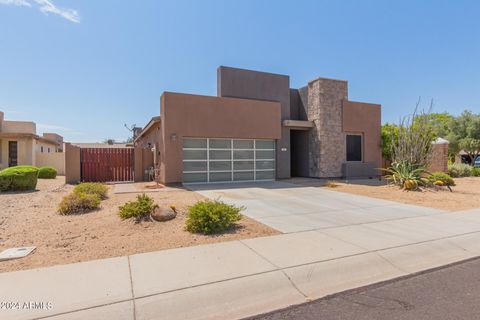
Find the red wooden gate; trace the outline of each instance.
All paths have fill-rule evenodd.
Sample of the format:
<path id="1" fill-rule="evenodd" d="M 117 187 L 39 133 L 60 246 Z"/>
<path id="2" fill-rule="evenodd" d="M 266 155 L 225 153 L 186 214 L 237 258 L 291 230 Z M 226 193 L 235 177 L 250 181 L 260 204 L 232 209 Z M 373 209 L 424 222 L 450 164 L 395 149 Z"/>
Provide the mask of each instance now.
<path id="1" fill-rule="evenodd" d="M 134 148 L 81 148 L 80 152 L 81 170 L 81 180 L 84 182 L 100 182 L 123 181 L 134 181 Z"/>

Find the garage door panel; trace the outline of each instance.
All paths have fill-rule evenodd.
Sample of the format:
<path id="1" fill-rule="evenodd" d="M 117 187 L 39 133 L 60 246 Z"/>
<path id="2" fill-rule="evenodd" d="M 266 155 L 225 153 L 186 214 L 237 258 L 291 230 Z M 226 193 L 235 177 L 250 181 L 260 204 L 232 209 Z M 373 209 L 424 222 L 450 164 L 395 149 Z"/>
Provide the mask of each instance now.
<path id="1" fill-rule="evenodd" d="M 183 181 L 186 183 L 192 183 L 207 182 L 207 173 L 184 173 L 183 176 Z"/>
<path id="2" fill-rule="evenodd" d="M 183 166 L 183 170 L 186 171 L 207 171 L 207 161 L 184 161 Z"/>
<path id="3" fill-rule="evenodd" d="M 234 172 L 234 181 L 249 181 L 254 180 L 254 172 L 252 171 L 248 171 L 250 172 Z"/>
<path id="4" fill-rule="evenodd" d="M 241 161 L 235 160 L 233 166 L 234 164 L 234 170 L 254 170 L 254 161 Z"/>
<path id="5" fill-rule="evenodd" d="M 214 160 L 230 160 L 232 156 L 231 151 L 229 150 L 210 150 L 209 153 L 209 159 Z"/>
<path id="6" fill-rule="evenodd" d="M 256 140 L 256 149 L 275 149 L 275 142 L 272 140 Z"/>
<path id="7" fill-rule="evenodd" d="M 229 138 L 228 140 L 224 139 L 209 139 L 209 148 L 212 149 L 218 149 L 216 148 L 225 149 L 231 149 L 231 142 L 232 142 Z"/>
<path id="8" fill-rule="evenodd" d="M 184 183 L 198 183 L 240 181 L 269 180 L 275 180 L 275 140 L 269 140 L 235 139 L 183 138 L 183 153 L 184 157 L 183 161 L 184 179 Z"/>
<path id="9" fill-rule="evenodd" d="M 259 180 L 270 180 L 275 178 L 275 171 L 257 171 L 256 174 L 256 179 Z"/>
<path id="10" fill-rule="evenodd" d="M 210 171 L 231 171 L 232 169 L 232 162 L 230 161 L 210 161 L 210 165 L 209 167 Z"/>
<path id="11" fill-rule="evenodd" d="M 184 160 L 207 160 L 207 154 L 206 150 L 188 150 L 184 149 L 183 152 L 183 153 Z"/>
<path id="12" fill-rule="evenodd" d="M 275 167 L 275 161 L 271 160 L 263 160 L 261 161 L 256 161 L 256 169 L 274 169 Z"/>
<path id="13" fill-rule="evenodd" d="M 234 159 L 254 159 L 254 151 L 252 150 L 235 150 L 234 149 L 233 154 Z"/>
<path id="14" fill-rule="evenodd" d="M 207 139 L 184 139 L 183 142 L 183 148 L 206 148 L 207 146 Z"/>
<path id="15" fill-rule="evenodd" d="M 233 140 L 233 148 L 236 149 L 253 149 L 254 147 L 254 140 Z"/>
<path id="16" fill-rule="evenodd" d="M 210 175 L 210 182 L 218 182 L 227 181 L 231 181 L 232 175 L 232 173 L 230 172 L 211 172 Z"/>
<path id="17" fill-rule="evenodd" d="M 275 151 L 273 150 L 256 150 L 256 159 L 275 159 Z"/>

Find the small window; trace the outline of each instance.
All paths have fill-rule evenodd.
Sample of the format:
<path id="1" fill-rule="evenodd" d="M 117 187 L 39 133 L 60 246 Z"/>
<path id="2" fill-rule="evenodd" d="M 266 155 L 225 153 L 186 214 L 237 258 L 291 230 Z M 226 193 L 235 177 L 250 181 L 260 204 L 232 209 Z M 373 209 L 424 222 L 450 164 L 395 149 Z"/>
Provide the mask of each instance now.
<path id="1" fill-rule="evenodd" d="M 45 152 L 44 151 L 43 146 L 41 146 L 41 153 Z"/>
<path id="2" fill-rule="evenodd" d="M 48 153 L 50 153 L 50 148 L 48 148 Z"/>
<path id="3" fill-rule="evenodd" d="M 362 136 L 360 135 L 347 135 L 346 138 L 346 145 L 347 161 L 362 161 Z"/>

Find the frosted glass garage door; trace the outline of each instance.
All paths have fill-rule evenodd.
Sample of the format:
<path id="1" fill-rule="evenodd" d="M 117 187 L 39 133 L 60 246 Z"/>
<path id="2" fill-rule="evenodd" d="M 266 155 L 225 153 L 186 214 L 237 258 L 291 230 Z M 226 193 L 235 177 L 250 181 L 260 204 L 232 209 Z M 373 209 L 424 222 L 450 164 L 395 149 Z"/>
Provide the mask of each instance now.
<path id="1" fill-rule="evenodd" d="M 201 138 L 183 138 L 183 183 L 204 183 L 273 180 L 275 179 L 275 140 L 269 140 L 227 139 Z"/>

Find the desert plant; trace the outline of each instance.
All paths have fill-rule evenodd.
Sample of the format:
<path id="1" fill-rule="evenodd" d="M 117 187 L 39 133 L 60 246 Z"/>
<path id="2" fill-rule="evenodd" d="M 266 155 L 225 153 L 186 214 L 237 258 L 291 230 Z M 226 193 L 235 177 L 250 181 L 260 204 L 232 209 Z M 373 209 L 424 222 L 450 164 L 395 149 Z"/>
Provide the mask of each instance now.
<path id="1" fill-rule="evenodd" d="M 108 188 L 105 184 L 99 183 L 85 182 L 87 183 L 81 183 L 75 186 L 74 190 L 72 191 L 75 193 L 81 193 L 92 194 L 96 195 L 102 200 L 106 199 L 107 197 Z"/>
<path id="2" fill-rule="evenodd" d="M 91 211 L 98 208 L 101 201 L 98 195 L 78 192 L 74 192 L 62 198 L 58 208 L 58 212 L 63 215 L 77 214 L 84 213 Z"/>
<path id="3" fill-rule="evenodd" d="M 437 186 L 443 186 L 447 187 L 450 191 L 452 191 L 451 186 L 455 186 L 455 182 L 451 176 L 446 173 L 442 172 L 435 172 L 428 176 L 428 178 L 429 182 L 434 185 Z"/>
<path id="4" fill-rule="evenodd" d="M 387 180 L 403 189 L 408 190 L 417 190 L 421 186 L 425 185 L 426 181 L 423 177 L 427 170 L 423 167 L 419 167 L 415 165 L 408 162 L 401 162 L 399 163 L 395 163 L 390 167 L 384 170 L 387 174 L 385 177 Z"/>
<path id="5" fill-rule="evenodd" d="M 331 188 L 335 188 L 339 187 L 339 183 L 338 185 L 335 181 L 331 180 L 328 180 L 325 185 L 326 187 Z"/>
<path id="6" fill-rule="evenodd" d="M 472 173 L 473 167 L 467 164 L 459 163 L 455 163 L 453 164 L 448 166 L 448 174 L 452 177 L 456 178 L 457 177 L 468 177 L 472 175 Z"/>
<path id="7" fill-rule="evenodd" d="M 471 171 L 471 175 L 477 177 L 479 177 L 480 175 L 480 168 L 476 167 L 473 167 Z"/>
<path id="8" fill-rule="evenodd" d="M 418 111 L 419 103 L 418 101 L 417 104 L 412 115 L 403 117 L 397 127 L 397 137 L 394 136 L 391 143 L 392 149 L 392 162 L 403 166 L 406 164 L 414 170 L 418 168 L 426 168 L 430 162 L 432 151 L 432 142 L 435 136 L 430 121 L 429 112 Z"/>
<path id="9" fill-rule="evenodd" d="M 206 200 L 204 201 L 200 201 L 188 208 L 188 216 L 186 222 L 186 229 L 190 232 L 194 233 L 213 234 L 223 232 L 233 227 L 235 223 L 241 219 L 240 211 L 245 208 L 226 204 L 218 200 Z"/>
<path id="10" fill-rule="evenodd" d="M 38 178 L 41 179 L 55 179 L 57 175 L 57 171 L 55 168 L 51 167 L 40 167 L 38 173 Z"/>
<path id="11" fill-rule="evenodd" d="M 149 217 L 150 215 L 158 206 L 153 199 L 143 193 L 142 195 L 138 195 L 136 200 L 125 203 L 124 205 L 119 207 L 119 212 L 118 214 L 121 219 L 127 219 L 134 218 L 138 222 Z"/>
<path id="12" fill-rule="evenodd" d="M 35 190 L 37 182 L 38 176 L 38 168 L 31 166 L 17 166 L 13 167 L 10 167 L 0 171 L 0 191 L 22 191 Z"/>

